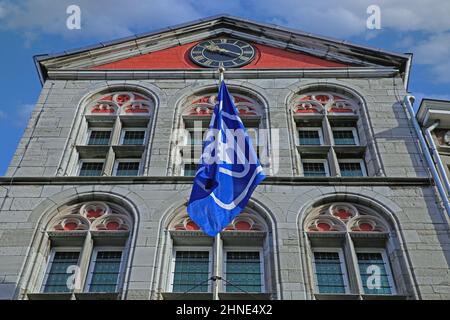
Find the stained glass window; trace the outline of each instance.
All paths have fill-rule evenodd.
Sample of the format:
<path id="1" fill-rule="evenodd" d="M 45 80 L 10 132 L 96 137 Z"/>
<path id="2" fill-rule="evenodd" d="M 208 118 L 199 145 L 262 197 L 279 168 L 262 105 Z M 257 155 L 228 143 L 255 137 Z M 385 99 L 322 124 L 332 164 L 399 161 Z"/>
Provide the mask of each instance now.
<path id="1" fill-rule="evenodd" d="M 176 253 L 173 280 L 173 292 L 185 292 L 191 290 L 188 292 L 208 292 L 209 282 L 208 284 L 210 262 L 209 257 L 209 251 L 177 251 Z"/>
<path id="2" fill-rule="evenodd" d="M 392 294 L 392 289 L 389 280 L 389 276 L 387 271 L 387 267 L 381 253 L 365 253 L 359 252 L 357 254 L 358 264 L 362 282 L 363 287 L 366 294 Z"/>
<path id="3" fill-rule="evenodd" d="M 226 266 L 225 279 L 227 280 L 226 287 L 226 292 L 262 292 L 262 280 L 261 282 L 262 275 L 260 253 L 258 252 L 226 252 Z"/>
<path id="4" fill-rule="evenodd" d="M 71 292 L 74 290 L 69 286 L 74 283 L 70 281 L 69 277 L 74 275 L 75 271 L 70 268 L 72 266 L 77 266 L 80 253 L 78 252 L 66 252 L 58 251 L 54 253 L 54 254 L 49 270 L 47 274 L 46 280 L 43 291 L 47 293 L 48 292 Z"/>
<path id="5" fill-rule="evenodd" d="M 89 288 L 89 292 L 116 292 L 120 270 L 122 255 L 122 251 L 98 251 L 95 258 L 95 261 L 93 261 L 93 268 L 91 276 Z"/>
<path id="6" fill-rule="evenodd" d="M 341 264 L 340 258 L 338 252 L 314 252 L 315 271 L 316 275 L 317 285 L 320 293 L 346 293 L 346 288 L 344 280 L 344 273 Z"/>

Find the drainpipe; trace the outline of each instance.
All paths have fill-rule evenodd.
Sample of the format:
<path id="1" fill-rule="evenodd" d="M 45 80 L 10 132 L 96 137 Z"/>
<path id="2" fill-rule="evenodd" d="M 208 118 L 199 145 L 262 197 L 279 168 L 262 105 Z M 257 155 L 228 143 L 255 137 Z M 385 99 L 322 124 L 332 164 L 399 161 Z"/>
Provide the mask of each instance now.
<path id="1" fill-rule="evenodd" d="M 438 168 L 439 173 L 441 178 L 442 178 L 447 194 L 447 198 L 449 195 L 450 189 L 450 185 L 448 177 L 444 166 L 442 162 L 435 143 L 431 133 L 439 124 L 441 122 L 437 119 L 430 127 L 426 128 L 425 133 L 427 142 L 431 149 L 434 160 Z"/>
<path id="2" fill-rule="evenodd" d="M 420 127 L 415 116 L 415 113 L 411 101 L 414 101 L 414 97 L 410 95 L 406 95 L 403 102 L 411 118 L 412 123 L 420 143 L 422 150 L 427 162 L 434 180 L 436 186 L 441 197 L 446 211 L 448 216 L 450 217 L 450 205 L 445 188 L 436 169 L 435 165 L 428 146 L 423 135 Z"/>

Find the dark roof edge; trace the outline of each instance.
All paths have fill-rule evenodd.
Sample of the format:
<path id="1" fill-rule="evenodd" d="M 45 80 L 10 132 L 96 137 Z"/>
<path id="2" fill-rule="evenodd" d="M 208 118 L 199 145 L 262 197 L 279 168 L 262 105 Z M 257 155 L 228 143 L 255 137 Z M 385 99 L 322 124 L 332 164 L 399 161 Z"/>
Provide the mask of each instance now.
<path id="1" fill-rule="evenodd" d="M 176 30 L 188 26 L 220 19 L 224 20 L 228 19 L 248 23 L 266 28 L 275 29 L 281 31 L 315 39 L 330 42 L 355 48 L 374 52 L 388 55 L 407 60 L 411 60 L 411 54 L 402 54 L 368 46 L 355 44 L 350 42 L 329 37 L 321 36 L 311 33 L 307 33 L 299 30 L 266 23 L 259 22 L 252 20 L 238 17 L 227 14 L 220 14 L 212 16 L 178 24 L 170 27 L 161 28 L 150 32 L 137 34 L 131 36 L 123 37 L 113 41 L 101 42 L 96 45 L 91 45 L 61 52 L 52 54 L 39 54 L 34 56 L 34 61 L 37 66 L 41 82 L 45 79 L 44 75 L 45 73 L 40 62 L 49 59 L 85 52 L 85 51 L 98 49 L 106 46 L 119 44 L 127 41 L 140 39 L 146 37 L 158 34 L 165 31 Z"/>

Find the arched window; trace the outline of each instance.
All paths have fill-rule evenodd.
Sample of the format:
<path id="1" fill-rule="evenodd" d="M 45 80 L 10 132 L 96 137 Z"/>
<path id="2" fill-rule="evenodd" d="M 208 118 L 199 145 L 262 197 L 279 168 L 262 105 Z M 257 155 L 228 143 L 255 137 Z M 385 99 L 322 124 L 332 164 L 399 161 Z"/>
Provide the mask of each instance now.
<path id="1" fill-rule="evenodd" d="M 90 201 L 67 206 L 51 219 L 47 226 L 46 235 L 49 245 L 47 250 L 46 259 L 40 269 L 42 274 L 37 275 L 37 292 L 28 293 L 28 299 L 55 299 L 118 299 L 122 289 L 127 258 L 129 236 L 132 229 L 133 221 L 128 212 L 121 207 L 113 203 L 100 201 Z"/>
<path id="2" fill-rule="evenodd" d="M 172 242 L 172 256 L 167 266 L 170 271 L 166 280 L 166 291 L 162 294 L 164 298 L 168 299 L 185 295 L 185 299 L 191 298 L 195 295 L 205 298 L 211 298 L 215 282 L 211 280 L 212 275 L 221 277 L 217 284 L 220 299 L 233 298 L 269 298 L 274 292 L 274 287 L 272 273 L 272 264 L 271 235 L 267 221 L 253 209 L 247 208 L 232 221 L 220 234 L 219 243 L 215 239 L 204 234 L 196 224 L 187 215 L 185 208 L 181 208 L 168 227 Z"/>
<path id="3" fill-rule="evenodd" d="M 344 294 L 356 299 L 360 298 L 365 299 L 376 297 L 399 296 L 399 288 L 403 288 L 402 282 L 399 277 L 395 277 L 393 273 L 393 263 L 399 263 L 390 258 L 396 254 L 394 241 L 395 235 L 386 220 L 374 210 L 361 205 L 342 202 L 319 205 L 310 212 L 304 221 L 304 228 L 309 246 L 309 254 L 311 261 L 312 278 L 314 279 L 313 291 L 317 299 L 336 298 Z"/>
<path id="4" fill-rule="evenodd" d="M 311 91 L 301 92 L 294 96 L 291 103 L 291 110 L 293 115 L 295 131 L 294 135 L 300 160 L 300 173 L 304 176 L 341 176 L 346 177 L 367 176 L 368 170 L 365 159 L 366 149 L 366 141 L 360 118 L 360 104 L 357 99 L 344 92 L 323 88 L 323 91 Z"/>
<path id="5" fill-rule="evenodd" d="M 154 110 L 154 101 L 142 93 L 135 91 L 119 90 L 95 95 L 87 103 L 80 130 L 75 145 L 75 151 L 71 158 L 72 175 L 91 176 L 113 175 L 118 176 L 135 176 L 143 174 L 148 147 L 147 142 L 149 138 L 152 117 Z"/>
<path id="6" fill-rule="evenodd" d="M 201 93 L 187 98 L 182 105 L 179 124 L 179 129 L 176 135 L 176 152 L 172 169 L 175 175 L 193 176 L 196 173 L 197 165 L 201 155 L 203 140 L 209 125 L 214 108 L 218 100 L 217 93 Z M 263 167 L 268 165 L 268 155 L 267 130 L 261 130 L 267 128 L 265 114 L 262 102 L 256 97 L 250 94 L 242 92 L 232 92 L 232 96 L 233 100 Z"/>

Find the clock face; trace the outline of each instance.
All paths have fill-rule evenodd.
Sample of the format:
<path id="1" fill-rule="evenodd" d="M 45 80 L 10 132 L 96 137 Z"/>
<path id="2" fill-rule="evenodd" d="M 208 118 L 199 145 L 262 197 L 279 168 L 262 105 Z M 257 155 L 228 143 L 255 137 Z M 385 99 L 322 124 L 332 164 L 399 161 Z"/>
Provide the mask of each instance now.
<path id="1" fill-rule="evenodd" d="M 255 56 L 255 48 L 248 43 L 240 40 L 222 38 L 220 39 L 207 40 L 196 45 L 191 49 L 190 54 L 191 59 L 197 64 L 206 67 L 226 67 L 224 68 L 238 67 L 242 66 L 250 62 Z"/>

